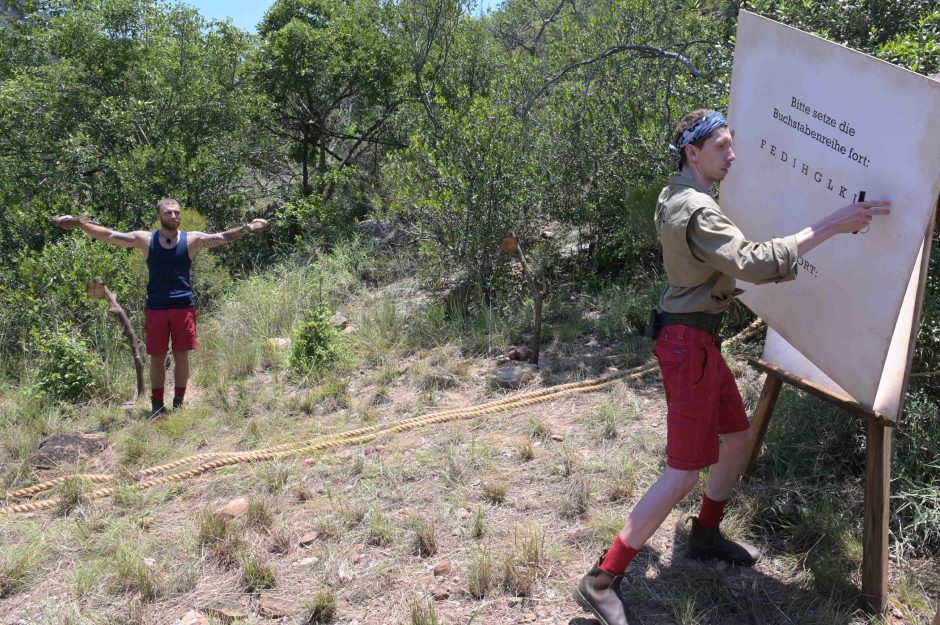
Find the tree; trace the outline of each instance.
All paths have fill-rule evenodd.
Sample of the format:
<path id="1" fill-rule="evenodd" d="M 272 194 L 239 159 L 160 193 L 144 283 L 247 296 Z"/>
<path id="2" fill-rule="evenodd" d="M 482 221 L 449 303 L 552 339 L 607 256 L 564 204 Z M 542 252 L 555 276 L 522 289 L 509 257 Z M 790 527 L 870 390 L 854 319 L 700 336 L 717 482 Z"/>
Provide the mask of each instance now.
<path id="1" fill-rule="evenodd" d="M 324 201 L 332 199 L 340 183 L 367 150 L 396 143 L 388 138 L 387 124 L 403 101 L 400 83 L 403 67 L 401 48 L 388 31 L 388 11 L 375 0 L 277 0 L 258 28 L 263 41 L 254 58 L 254 77 L 267 96 L 275 113 L 275 121 L 268 127 L 273 133 L 291 142 L 291 154 L 302 170 L 301 190 L 304 197 L 316 192 Z"/>

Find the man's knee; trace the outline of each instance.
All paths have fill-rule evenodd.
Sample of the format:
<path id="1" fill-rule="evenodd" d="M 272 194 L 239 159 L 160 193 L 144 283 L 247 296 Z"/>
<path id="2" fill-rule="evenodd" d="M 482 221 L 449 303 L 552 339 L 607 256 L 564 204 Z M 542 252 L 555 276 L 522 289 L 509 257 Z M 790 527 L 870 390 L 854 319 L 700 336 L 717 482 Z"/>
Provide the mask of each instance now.
<path id="1" fill-rule="evenodd" d="M 694 489 L 698 482 L 699 474 L 699 470 L 684 470 L 676 469 L 669 467 L 666 474 L 668 476 L 670 485 L 674 500 L 678 502 L 685 497 Z"/>
<path id="2" fill-rule="evenodd" d="M 753 445 L 755 438 L 752 428 L 746 428 L 748 429 L 737 432 L 726 434 L 722 436 L 722 444 L 730 451 L 741 453 L 749 451 Z"/>

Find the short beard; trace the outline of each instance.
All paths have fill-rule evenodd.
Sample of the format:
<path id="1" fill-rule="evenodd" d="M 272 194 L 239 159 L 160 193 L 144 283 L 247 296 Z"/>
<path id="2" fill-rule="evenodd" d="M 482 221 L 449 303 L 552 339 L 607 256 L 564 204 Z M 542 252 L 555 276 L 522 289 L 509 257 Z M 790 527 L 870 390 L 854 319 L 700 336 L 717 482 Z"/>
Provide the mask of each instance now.
<path id="1" fill-rule="evenodd" d="M 169 224 L 161 219 L 160 221 L 162 228 L 171 231 L 177 231 L 179 227 L 179 224 L 174 224 L 176 225 Z"/>

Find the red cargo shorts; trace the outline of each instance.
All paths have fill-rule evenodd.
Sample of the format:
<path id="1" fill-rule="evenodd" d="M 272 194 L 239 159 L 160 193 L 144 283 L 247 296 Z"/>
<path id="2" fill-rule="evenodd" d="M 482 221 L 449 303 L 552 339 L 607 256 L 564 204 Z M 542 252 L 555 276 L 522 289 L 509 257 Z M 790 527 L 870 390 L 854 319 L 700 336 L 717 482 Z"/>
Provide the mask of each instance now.
<path id="1" fill-rule="evenodd" d="M 668 409 L 667 420 L 667 465 L 678 470 L 698 470 L 716 463 L 719 458 L 719 435 L 748 430 L 749 421 L 735 380 L 714 341 L 714 337 L 702 330 L 678 324 L 662 327 L 653 350 L 661 369 Z"/>
<path id="2" fill-rule="evenodd" d="M 194 350 L 197 346 L 196 319 L 196 312 L 194 307 L 187 308 L 145 309 L 145 325 L 146 351 L 148 355 L 164 355 L 168 352 L 171 336 L 173 352 Z"/>

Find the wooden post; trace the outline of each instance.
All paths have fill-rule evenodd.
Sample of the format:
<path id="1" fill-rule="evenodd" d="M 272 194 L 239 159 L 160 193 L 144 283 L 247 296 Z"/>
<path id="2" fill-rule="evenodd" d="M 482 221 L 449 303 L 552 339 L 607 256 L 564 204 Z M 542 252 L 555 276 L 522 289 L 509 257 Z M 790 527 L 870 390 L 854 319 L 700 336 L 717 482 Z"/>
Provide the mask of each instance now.
<path id="1" fill-rule="evenodd" d="M 754 471 L 757 459 L 760 453 L 773 411 L 782 387 L 782 380 L 773 374 L 768 373 L 765 380 L 751 424 L 751 428 L 755 433 L 753 445 L 746 462 L 744 472 L 744 477 L 750 477 Z"/>
<path id="2" fill-rule="evenodd" d="M 938 605 L 938 608 L 936 613 L 931 624 L 932 625 L 940 625 L 940 605 Z"/>
<path id="3" fill-rule="evenodd" d="M 104 284 L 101 278 L 96 278 L 86 286 L 86 294 L 91 299 L 106 299 L 109 303 L 108 311 L 118 317 L 121 323 L 123 332 L 130 346 L 135 364 L 136 380 L 136 391 L 135 400 L 145 393 L 143 370 L 143 363 L 140 353 L 136 334 L 124 310 L 120 305 L 113 294 Z"/>
<path id="4" fill-rule="evenodd" d="M 539 359 L 542 315 L 543 293 L 538 287 L 537 281 L 529 266 L 517 237 L 513 235 L 504 238 L 501 242 L 501 249 L 504 253 L 516 255 L 521 264 L 534 304 L 534 314 L 532 352 L 530 360 L 532 364 L 538 365 Z"/>
<path id="5" fill-rule="evenodd" d="M 887 604 L 888 544 L 890 481 L 892 434 L 893 430 L 877 423 L 866 422 L 866 475 L 864 505 L 862 592 L 863 598 L 877 615 L 883 612 Z"/>

